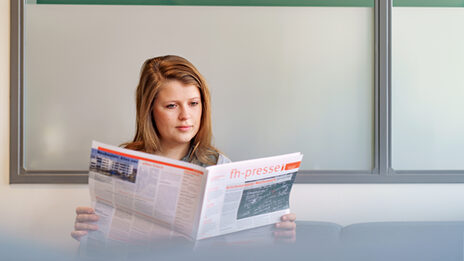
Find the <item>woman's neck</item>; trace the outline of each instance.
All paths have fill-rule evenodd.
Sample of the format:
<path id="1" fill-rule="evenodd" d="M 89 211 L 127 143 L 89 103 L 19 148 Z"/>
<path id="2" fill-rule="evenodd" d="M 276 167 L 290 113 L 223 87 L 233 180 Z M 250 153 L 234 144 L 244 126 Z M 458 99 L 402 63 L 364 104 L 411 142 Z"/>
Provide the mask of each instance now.
<path id="1" fill-rule="evenodd" d="M 173 145 L 170 146 L 166 144 L 161 144 L 161 150 L 157 153 L 155 154 L 165 157 L 177 160 L 180 160 L 188 153 L 190 146 L 189 144 Z"/>

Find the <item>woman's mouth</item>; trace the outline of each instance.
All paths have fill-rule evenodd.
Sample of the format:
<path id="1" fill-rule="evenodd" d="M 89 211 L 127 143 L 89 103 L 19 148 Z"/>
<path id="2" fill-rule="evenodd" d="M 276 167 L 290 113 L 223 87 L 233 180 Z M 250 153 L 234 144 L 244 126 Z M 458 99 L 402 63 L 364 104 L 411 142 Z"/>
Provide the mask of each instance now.
<path id="1" fill-rule="evenodd" d="M 181 131 L 185 131 L 183 132 L 188 131 L 192 128 L 192 126 L 188 125 L 187 125 L 183 126 L 177 126 L 176 128 Z"/>

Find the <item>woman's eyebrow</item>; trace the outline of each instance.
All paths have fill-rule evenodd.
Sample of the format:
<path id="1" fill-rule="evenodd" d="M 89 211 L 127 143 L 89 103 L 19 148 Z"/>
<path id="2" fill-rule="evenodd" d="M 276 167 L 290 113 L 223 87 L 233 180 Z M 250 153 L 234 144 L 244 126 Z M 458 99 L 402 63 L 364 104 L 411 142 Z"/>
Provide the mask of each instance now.
<path id="1" fill-rule="evenodd" d="M 176 99 L 167 99 L 161 102 L 167 103 L 174 102 L 179 102 L 182 100 Z M 195 96 L 187 99 L 188 100 L 192 100 L 201 99 L 201 97 L 199 96 Z"/>

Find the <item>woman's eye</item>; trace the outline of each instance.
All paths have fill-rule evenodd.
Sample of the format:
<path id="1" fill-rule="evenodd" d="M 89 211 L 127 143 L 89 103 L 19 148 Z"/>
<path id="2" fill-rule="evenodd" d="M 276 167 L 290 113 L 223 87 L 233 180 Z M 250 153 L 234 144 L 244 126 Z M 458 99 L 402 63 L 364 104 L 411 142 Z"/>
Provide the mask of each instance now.
<path id="1" fill-rule="evenodd" d="M 199 103 L 200 102 L 191 102 L 191 106 L 197 106 Z"/>
<path id="2" fill-rule="evenodd" d="M 165 107 L 169 109 L 175 108 L 176 105 L 174 104 L 169 104 Z"/>

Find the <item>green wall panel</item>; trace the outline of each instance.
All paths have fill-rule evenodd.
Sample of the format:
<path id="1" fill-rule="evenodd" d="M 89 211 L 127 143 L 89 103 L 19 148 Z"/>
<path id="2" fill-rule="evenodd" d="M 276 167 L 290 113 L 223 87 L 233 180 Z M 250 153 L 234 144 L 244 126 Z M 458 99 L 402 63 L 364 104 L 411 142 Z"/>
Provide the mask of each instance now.
<path id="1" fill-rule="evenodd" d="M 464 0 L 393 0 L 393 6 L 402 7 L 464 7 Z"/>

